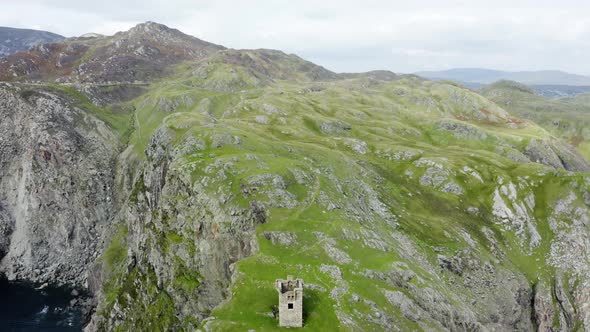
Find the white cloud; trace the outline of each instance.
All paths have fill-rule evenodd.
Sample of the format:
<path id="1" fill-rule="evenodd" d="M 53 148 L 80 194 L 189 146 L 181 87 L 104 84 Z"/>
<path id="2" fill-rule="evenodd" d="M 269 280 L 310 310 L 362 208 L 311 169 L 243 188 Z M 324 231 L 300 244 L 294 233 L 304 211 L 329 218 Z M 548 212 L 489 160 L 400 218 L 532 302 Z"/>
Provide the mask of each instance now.
<path id="1" fill-rule="evenodd" d="M 0 23 L 6 26 L 31 27 L 40 28 L 70 36 L 91 32 L 108 34 L 127 29 L 137 23 L 149 20 L 163 23 L 212 42 L 235 48 L 274 48 L 295 53 L 336 71 L 356 71 L 376 69 L 387 69 L 402 72 L 453 67 L 488 67 L 511 70 L 557 69 L 590 74 L 590 64 L 587 60 L 590 50 L 590 2 L 583 0 L 525 0 L 521 1 L 495 0 L 491 6 L 490 1 L 430 0 L 403 1 L 381 0 L 350 1 L 346 0 L 302 1 L 272 0 L 230 1 L 152 0 L 135 1 L 117 0 L 88 1 L 70 0 L 27 0 L 13 1 L 1 0 Z"/>

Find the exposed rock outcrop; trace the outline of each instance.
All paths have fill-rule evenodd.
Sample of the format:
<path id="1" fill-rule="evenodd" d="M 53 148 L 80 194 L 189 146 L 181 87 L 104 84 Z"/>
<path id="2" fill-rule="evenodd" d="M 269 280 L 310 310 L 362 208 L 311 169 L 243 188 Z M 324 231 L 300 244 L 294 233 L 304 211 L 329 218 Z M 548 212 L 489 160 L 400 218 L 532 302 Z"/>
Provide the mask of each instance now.
<path id="1" fill-rule="evenodd" d="M 559 141 L 542 141 L 533 139 L 528 144 L 524 152 L 532 161 L 537 162 L 559 169 L 564 169 L 574 171 L 586 171 L 590 170 L 590 166 L 586 160 L 582 157 L 569 145 Z"/>
<path id="2" fill-rule="evenodd" d="M 99 238 L 116 210 L 114 203 L 114 164 L 117 151 L 117 138 L 105 124 L 72 104 L 66 99 L 50 92 L 0 85 L 0 92 L 0 162 L 0 235 L 0 247 L 6 254 L 0 265 L 0 272 L 12 279 L 25 279 L 30 281 L 77 285 L 84 285 L 87 277 L 87 267 L 100 254 Z"/>
<path id="3" fill-rule="evenodd" d="M 125 241 L 125 257 L 122 270 L 109 272 L 105 277 L 110 286 L 117 288 L 139 279 L 142 285 L 133 290 L 124 290 L 125 299 L 103 299 L 99 310 L 107 310 L 107 317 L 95 317 L 91 328 L 111 330 L 117 327 L 125 329 L 148 329 L 151 324 L 144 311 L 145 304 L 163 301 L 166 305 L 179 308 L 171 325 L 188 328 L 195 322 L 203 320 L 214 307 L 229 297 L 228 290 L 232 276 L 234 263 L 256 251 L 257 243 L 254 238 L 254 229 L 258 219 L 255 210 L 224 203 L 223 194 L 211 194 L 203 184 L 203 180 L 193 182 L 189 171 L 176 165 L 172 148 L 173 133 L 162 128 L 153 136 L 146 154 L 147 160 L 135 183 L 134 189 L 121 215 L 128 231 Z M 153 294 L 152 289 L 157 289 L 158 295 Z"/>
<path id="4" fill-rule="evenodd" d="M 12 218 L 4 208 L 4 207 L 0 205 L 0 261 L 4 257 L 7 252 L 9 248 L 10 242 L 10 235 L 12 234 L 14 225 Z"/>

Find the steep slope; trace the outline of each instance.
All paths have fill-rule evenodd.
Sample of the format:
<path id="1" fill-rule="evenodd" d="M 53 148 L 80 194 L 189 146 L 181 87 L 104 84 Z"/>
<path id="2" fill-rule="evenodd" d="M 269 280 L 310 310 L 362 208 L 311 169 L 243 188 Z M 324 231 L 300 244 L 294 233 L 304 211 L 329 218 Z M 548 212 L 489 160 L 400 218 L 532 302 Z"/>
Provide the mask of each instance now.
<path id="1" fill-rule="evenodd" d="M 525 86 L 515 82 L 501 81 L 484 88 L 480 93 L 517 116 L 532 120 L 547 129 L 556 136 L 565 140 L 575 147 L 581 155 L 590 161 L 590 105 L 585 96 L 559 99 L 551 99 L 536 95 L 532 90 Z"/>
<path id="2" fill-rule="evenodd" d="M 1 84 L 0 89 L 0 112 L 3 120 L 0 124 L 0 163 L 0 204 L 3 216 L 1 228 L 3 232 L 0 271 L 11 279 L 22 279 L 42 283 L 52 283 L 82 286 L 86 283 L 88 267 L 97 256 L 97 239 L 112 219 L 115 205 L 114 168 L 118 142 L 117 135 L 101 121 L 81 108 L 76 100 L 50 89 L 32 89 Z"/>
<path id="3" fill-rule="evenodd" d="M 0 250 L 6 253 L 1 270 L 12 278 L 86 285 L 96 295 L 97 307 L 87 330 L 276 331 L 274 280 L 291 274 L 305 279 L 304 330 L 343 331 L 374 330 L 574 330 L 589 327 L 590 278 L 590 179 L 585 161 L 540 126 L 515 116 L 485 97 L 456 85 L 386 72 L 336 74 L 297 57 L 273 50 L 229 50 L 191 38 L 151 22 L 111 37 L 90 37 L 51 46 L 44 59 L 37 49 L 18 56 L 22 59 L 37 59 L 30 71 L 6 76 L 17 83 L 3 85 L 0 109 L 9 121 L 2 122 L 2 177 L 0 191 Z M 61 51 L 75 44 L 83 46 L 70 64 L 60 67 L 54 64 Z M 133 51 L 145 44 L 159 49 L 143 60 Z M 54 80 L 78 82 L 58 85 Z M 7 63 L 21 63 L 12 56 Z"/>
<path id="4" fill-rule="evenodd" d="M 50 32 L 44 31 L 25 29 L 21 29 L 5 27 L 0 27 L 0 58 L 21 51 L 25 51 L 34 46 L 41 44 L 58 42 L 66 38 L 64 37 Z"/>

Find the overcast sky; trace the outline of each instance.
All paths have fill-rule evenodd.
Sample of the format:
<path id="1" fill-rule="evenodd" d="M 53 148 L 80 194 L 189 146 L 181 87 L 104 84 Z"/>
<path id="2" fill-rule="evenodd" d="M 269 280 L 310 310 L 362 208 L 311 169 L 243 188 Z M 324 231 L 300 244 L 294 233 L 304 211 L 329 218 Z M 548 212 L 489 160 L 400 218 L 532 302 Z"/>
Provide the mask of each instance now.
<path id="1" fill-rule="evenodd" d="M 396 72 L 408 72 L 445 69 L 456 67 L 481 67 L 510 70 L 558 69 L 581 74 L 590 74 L 590 1 L 586 0 L 497 0 L 493 1 L 395 0 L 368 0 L 358 1 L 336 0 L 246 0 L 232 1 L 168 0 L 164 1 L 148 0 L 135 1 L 119 0 L 82 1 L 78 0 L 0 0 L 0 26 L 42 29 L 68 36 L 75 36 L 90 32 L 112 34 L 148 20 L 165 24 L 205 40 L 233 48 L 273 48 L 296 54 L 330 69 L 341 72 L 386 69 Z"/>

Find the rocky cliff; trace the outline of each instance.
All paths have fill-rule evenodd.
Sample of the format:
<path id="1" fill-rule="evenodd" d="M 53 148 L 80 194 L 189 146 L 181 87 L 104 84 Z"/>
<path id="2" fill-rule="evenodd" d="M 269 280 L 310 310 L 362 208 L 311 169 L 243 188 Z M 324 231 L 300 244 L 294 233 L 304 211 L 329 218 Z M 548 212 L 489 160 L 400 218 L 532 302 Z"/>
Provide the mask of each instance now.
<path id="1" fill-rule="evenodd" d="M 78 58 L 66 70 L 56 69 L 56 51 L 31 50 L 35 65 L 9 72 L 13 83 L 1 85 L 1 127 L 0 233 L 1 271 L 10 278 L 83 285 L 95 294 L 96 310 L 86 330 L 241 330 L 276 331 L 274 279 L 291 274 L 305 279 L 304 330 L 476 330 L 568 331 L 590 327 L 590 270 L 590 178 L 587 161 L 568 145 L 534 123 L 518 118 L 484 97 L 455 85 L 385 72 L 339 75 L 292 55 L 270 50 L 228 50 L 149 22 L 96 43 L 88 40 L 69 41 L 53 47 L 57 50 L 83 44 Z M 107 65 L 101 56 L 119 60 Z M 36 77 L 42 83 L 23 83 Z M 148 82 L 131 82 L 140 77 Z"/>
<path id="2" fill-rule="evenodd" d="M 2 247 L 3 257 L 0 269 L 9 279 L 24 279 L 42 283 L 47 282 L 62 284 L 84 285 L 88 268 L 99 254 L 97 239 L 105 227 L 109 225 L 115 210 L 114 169 L 118 140 L 105 123 L 90 115 L 75 105 L 71 99 L 48 89 L 30 89 L 24 86 L 4 85 L 0 86 L 1 138 L 0 199 L 2 206 Z"/>

